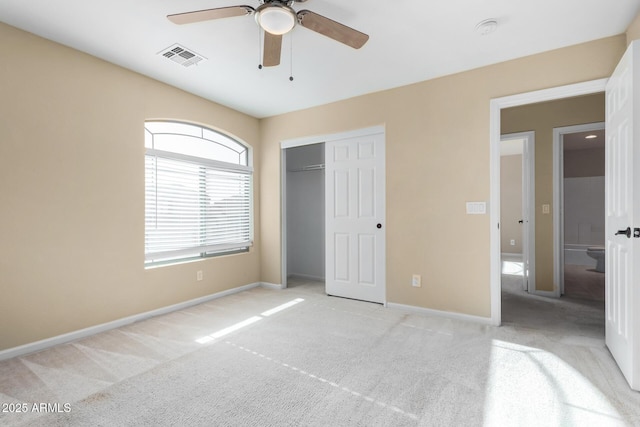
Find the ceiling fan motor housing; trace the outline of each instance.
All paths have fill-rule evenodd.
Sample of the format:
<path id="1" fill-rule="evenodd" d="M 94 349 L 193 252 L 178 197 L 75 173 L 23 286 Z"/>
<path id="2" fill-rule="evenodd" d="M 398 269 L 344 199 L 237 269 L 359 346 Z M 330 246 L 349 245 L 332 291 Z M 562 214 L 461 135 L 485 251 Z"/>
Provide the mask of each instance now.
<path id="1" fill-rule="evenodd" d="M 258 0 L 261 5 L 267 3 L 265 4 L 272 3 L 279 3 L 284 4 L 288 6 L 292 6 L 294 2 L 295 3 L 302 3 L 308 1 L 306 0 Z"/>
<path id="2" fill-rule="evenodd" d="M 262 1 L 260 6 L 256 9 L 255 18 L 258 25 L 266 31 L 272 34 L 277 35 L 285 34 L 292 30 L 296 23 L 297 19 L 296 13 L 290 6 L 295 1 L 291 0 L 287 1 L 271 0 L 273 1 Z"/>

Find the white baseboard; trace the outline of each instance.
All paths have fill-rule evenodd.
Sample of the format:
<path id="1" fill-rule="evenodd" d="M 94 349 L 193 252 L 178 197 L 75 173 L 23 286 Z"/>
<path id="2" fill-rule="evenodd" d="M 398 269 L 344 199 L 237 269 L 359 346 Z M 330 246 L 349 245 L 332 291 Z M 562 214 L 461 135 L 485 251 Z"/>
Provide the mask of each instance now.
<path id="1" fill-rule="evenodd" d="M 241 286 L 205 296 L 168 306 L 101 324 L 64 334 L 19 346 L 0 351 L 0 361 L 42 350 L 51 347 L 73 341 L 140 321 L 150 318 L 186 308 L 226 296 L 259 287 L 275 289 L 282 289 L 282 286 L 263 282 L 257 282 L 250 284 Z"/>
<path id="2" fill-rule="evenodd" d="M 297 278 L 303 280 L 315 281 L 320 282 L 325 282 L 325 277 L 316 276 L 312 275 L 295 273 L 288 274 L 288 278 Z"/>
<path id="3" fill-rule="evenodd" d="M 261 286 L 265 288 L 272 289 L 280 290 L 284 288 L 282 284 L 276 284 L 265 282 L 261 282 L 260 285 Z"/>
<path id="4" fill-rule="evenodd" d="M 488 317 L 483 317 L 463 314 L 459 313 L 443 311 L 414 306 L 395 303 L 387 302 L 385 307 L 398 309 L 428 315 L 453 319 L 467 321 L 489 325 L 492 325 L 492 319 Z"/>

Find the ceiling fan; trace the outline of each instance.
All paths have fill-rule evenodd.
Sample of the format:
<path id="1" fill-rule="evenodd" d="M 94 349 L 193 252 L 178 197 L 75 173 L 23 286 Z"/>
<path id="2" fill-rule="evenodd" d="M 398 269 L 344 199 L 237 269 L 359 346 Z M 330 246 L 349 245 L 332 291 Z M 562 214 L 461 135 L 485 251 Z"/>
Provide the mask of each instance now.
<path id="1" fill-rule="evenodd" d="M 370 37 L 363 33 L 328 18 L 308 10 L 295 11 L 291 6 L 295 3 L 302 3 L 308 0 L 260 0 L 260 5 L 256 8 L 246 5 L 242 5 L 210 9 L 167 15 L 168 20 L 176 24 L 186 24 L 204 21 L 238 16 L 255 15 L 256 22 L 264 31 L 263 66 L 267 67 L 280 65 L 280 61 L 282 42 L 282 36 L 292 30 L 296 23 L 311 30 L 356 49 L 362 47 Z"/>

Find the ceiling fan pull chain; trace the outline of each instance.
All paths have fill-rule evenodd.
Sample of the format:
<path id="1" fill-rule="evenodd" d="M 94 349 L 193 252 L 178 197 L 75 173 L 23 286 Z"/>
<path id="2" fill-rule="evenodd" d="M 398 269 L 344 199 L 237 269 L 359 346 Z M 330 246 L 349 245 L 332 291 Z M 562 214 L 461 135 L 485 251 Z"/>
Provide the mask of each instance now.
<path id="1" fill-rule="evenodd" d="M 258 54 L 259 58 L 258 63 L 258 69 L 262 71 L 263 66 L 261 62 L 262 60 L 262 45 L 263 47 L 262 38 L 263 31 L 259 26 L 258 29 L 258 42 L 259 40 L 258 49 Z"/>
<path id="2" fill-rule="evenodd" d="M 289 80 L 292 81 L 294 80 L 293 73 L 293 32 L 291 32 L 289 33 L 290 43 L 290 75 Z"/>

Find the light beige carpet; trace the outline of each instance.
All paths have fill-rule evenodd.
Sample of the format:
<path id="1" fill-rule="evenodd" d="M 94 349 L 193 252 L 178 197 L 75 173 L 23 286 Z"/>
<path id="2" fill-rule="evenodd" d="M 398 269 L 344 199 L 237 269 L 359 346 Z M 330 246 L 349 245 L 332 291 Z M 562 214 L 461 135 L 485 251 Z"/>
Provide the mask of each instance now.
<path id="1" fill-rule="evenodd" d="M 595 269 L 580 265 L 565 264 L 564 274 L 565 284 L 565 295 L 570 297 L 601 301 L 605 301 L 605 273 L 595 271 Z"/>
<path id="2" fill-rule="evenodd" d="M 640 425 L 640 395 L 629 389 L 604 345 L 597 308 L 568 306 L 536 300 L 527 310 L 528 297 L 517 292 L 505 296 L 506 325 L 498 328 L 466 322 L 414 314 L 367 303 L 324 296 L 322 284 L 304 283 L 283 291 L 255 289 L 26 356 L 0 362 L 0 404 L 28 405 L 27 413 L 0 412 L 0 425 L 67 426 L 406 426 L 571 426 Z M 581 323 L 565 328 L 559 325 L 547 330 L 528 320 L 552 317 Z M 33 404 L 59 404 L 59 412 L 33 412 Z"/>

